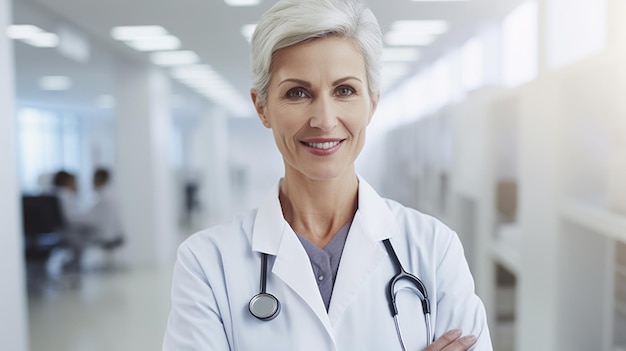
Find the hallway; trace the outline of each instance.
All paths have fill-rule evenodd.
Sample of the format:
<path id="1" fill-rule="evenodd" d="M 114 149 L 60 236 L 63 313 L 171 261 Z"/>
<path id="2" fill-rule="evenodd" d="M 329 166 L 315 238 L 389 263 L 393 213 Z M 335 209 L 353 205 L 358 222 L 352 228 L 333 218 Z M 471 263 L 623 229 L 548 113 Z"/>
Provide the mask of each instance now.
<path id="1" fill-rule="evenodd" d="M 29 296 L 30 351 L 122 351 L 157 350 L 161 348 L 162 338 L 169 309 L 169 296 L 172 262 L 153 268 L 137 268 L 108 273 L 94 273 L 83 275 L 81 284 L 75 288 L 70 287 L 64 278 L 46 293 Z"/>

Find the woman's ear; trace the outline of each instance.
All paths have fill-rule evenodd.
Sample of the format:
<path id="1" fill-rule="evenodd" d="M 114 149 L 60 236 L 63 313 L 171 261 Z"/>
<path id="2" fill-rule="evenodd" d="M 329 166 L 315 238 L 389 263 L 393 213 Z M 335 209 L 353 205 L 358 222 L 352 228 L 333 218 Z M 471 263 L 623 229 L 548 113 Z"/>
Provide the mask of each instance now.
<path id="1" fill-rule="evenodd" d="M 380 96 L 380 92 L 379 90 L 373 98 L 371 98 L 371 112 L 368 120 L 368 124 L 370 123 L 373 116 L 375 112 L 379 102 Z"/>
<path id="2" fill-rule="evenodd" d="M 255 89 L 251 89 L 250 94 L 257 113 L 263 125 L 267 128 L 271 128 L 271 125 L 265 114 L 265 110 L 264 105 L 259 97 L 258 93 Z"/>

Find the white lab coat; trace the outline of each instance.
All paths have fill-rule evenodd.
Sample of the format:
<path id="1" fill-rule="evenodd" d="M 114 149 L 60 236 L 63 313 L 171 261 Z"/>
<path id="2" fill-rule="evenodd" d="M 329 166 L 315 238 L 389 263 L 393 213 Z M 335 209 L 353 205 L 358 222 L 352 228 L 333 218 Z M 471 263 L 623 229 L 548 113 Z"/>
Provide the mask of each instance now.
<path id="1" fill-rule="evenodd" d="M 475 334 L 479 340 L 472 350 L 483 351 L 492 350 L 483 304 L 475 294 L 473 280 L 465 260 L 461 244 L 456 234 L 436 219 L 380 197 L 363 179 L 359 179 L 359 203 L 343 252 L 328 312 L 324 306 L 308 256 L 293 230 L 283 218 L 276 187 L 259 209 L 233 220 L 231 224 L 214 227 L 191 236 L 179 248 L 173 275 L 171 298 L 172 304 L 163 346 L 164 351 L 216 350 L 271 351 L 373 350 L 384 351 L 401 349 L 386 293 L 390 279 L 396 272 L 382 242 L 386 237 L 390 239 L 404 267 L 424 281 L 431 301 L 433 331 L 436 339 L 449 329 L 460 328 L 467 334 Z M 407 288 L 398 293 L 399 317 L 407 350 L 423 350 L 426 346 L 426 329 L 419 297 Z M 279 298 L 282 308 L 277 317 L 270 321 L 259 321 L 248 312 L 248 302 L 260 289 L 261 252 L 269 254 L 268 265 L 267 292 Z"/>

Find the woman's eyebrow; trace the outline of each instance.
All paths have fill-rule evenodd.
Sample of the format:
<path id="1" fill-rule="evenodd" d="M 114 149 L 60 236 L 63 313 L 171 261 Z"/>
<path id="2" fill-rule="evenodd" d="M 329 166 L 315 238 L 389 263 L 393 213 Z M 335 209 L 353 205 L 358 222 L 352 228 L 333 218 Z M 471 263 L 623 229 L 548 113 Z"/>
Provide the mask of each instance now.
<path id="1" fill-rule="evenodd" d="M 308 88 L 311 87 L 311 83 L 308 82 L 303 80 L 292 78 L 287 78 L 279 83 L 278 86 L 279 86 L 285 83 L 295 83 L 299 85 L 301 85 Z"/>
<path id="2" fill-rule="evenodd" d="M 299 85 L 301 85 L 308 88 L 311 87 L 311 83 L 300 79 L 292 78 L 288 78 L 278 83 L 279 86 L 285 83 L 295 83 Z M 356 80 L 362 83 L 362 80 L 354 76 L 346 76 L 348 77 L 343 77 L 333 82 L 332 85 L 337 85 L 349 80 Z"/>
<path id="3" fill-rule="evenodd" d="M 356 77 L 352 76 L 348 76 L 339 79 L 333 82 L 333 85 L 337 85 L 342 83 L 348 80 L 356 80 L 362 83 L 362 80 Z"/>

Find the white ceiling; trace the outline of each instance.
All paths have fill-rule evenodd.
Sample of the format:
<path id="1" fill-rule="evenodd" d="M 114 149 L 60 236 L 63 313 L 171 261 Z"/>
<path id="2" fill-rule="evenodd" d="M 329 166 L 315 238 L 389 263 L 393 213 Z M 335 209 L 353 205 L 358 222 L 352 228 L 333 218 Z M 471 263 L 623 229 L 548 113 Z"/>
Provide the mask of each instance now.
<path id="1" fill-rule="evenodd" d="M 64 57 L 52 49 L 34 48 L 18 42 L 15 46 L 18 97 L 25 101 L 52 101 L 59 104 L 71 103 L 75 105 L 88 107 L 99 94 L 111 93 L 113 63 L 120 58 L 147 62 L 148 54 L 137 52 L 112 39 L 109 34 L 112 27 L 123 25 L 160 25 L 182 40 L 182 49 L 195 51 L 200 57 L 202 62 L 210 65 L 232 83 L 243 97 L 247 97 L 250 85 L 249 54 L 248 43 L 240 32 L 242 25 L 256 22 L 259 16 L 276 1 L 262 0 L 260 5 L 252 7 L 230 7 L 220 0 L 14 0 L 14 24 L 35 24 L 53 32 L 60 24 L 71 25 L 91 39 L 91 53 L 89 63 L 79 64 Z M 408 0 L 369 0 L 367 2 L 377 17 L 384 33 L 393 21 L 412 19 L 443 19 L 449 22 L 450 30 L 428 47 L 421 49 L 421 63 L 429 63 L 448 48 L 458 44 L 471 37 L 481 25 L 491 20 L 497 20 L 522 0 L 473 0 L 466 2 L 416 2 Z M 74 88 L 64 92 L 43 92 L 36 88 L 37 77 L 46 74 L 68 74 L 74 81 Z"/>

